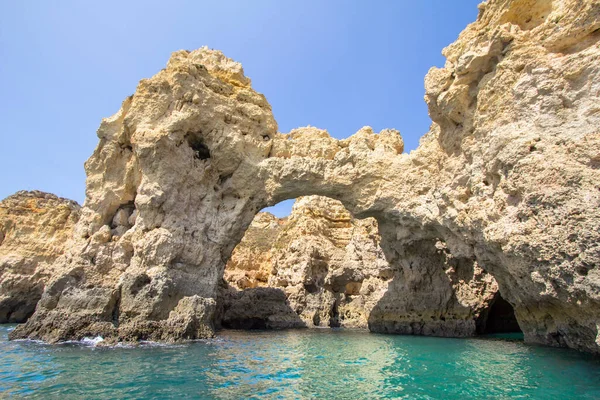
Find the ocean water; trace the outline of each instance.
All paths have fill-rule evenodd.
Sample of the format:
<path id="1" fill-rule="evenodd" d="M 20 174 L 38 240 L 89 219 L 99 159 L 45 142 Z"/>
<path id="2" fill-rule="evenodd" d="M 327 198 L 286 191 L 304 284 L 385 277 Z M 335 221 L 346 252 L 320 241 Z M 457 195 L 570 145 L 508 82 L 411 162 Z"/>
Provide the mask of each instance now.
<path id="1" fill-rule="evenodd" d="M 69 399 L 236 399 L 252 398 L 313 399 L 477 399 L 481 398 L 562 399 L 600 399 L 600 359 L 570 350 L 525 345 L 521 340 L 492 339 L 451 339 L 371 334 L 367 332 L 334 330 L 247 331 L 224 331 L 216 339 L 175 346 L 146 344 L 133 348 L 96 346 L 97 338 L 78 344 L 47 345 L 28 341 L 7 341 L 7 335 L 12 325 L 0 325 L 0 398 Z"/>

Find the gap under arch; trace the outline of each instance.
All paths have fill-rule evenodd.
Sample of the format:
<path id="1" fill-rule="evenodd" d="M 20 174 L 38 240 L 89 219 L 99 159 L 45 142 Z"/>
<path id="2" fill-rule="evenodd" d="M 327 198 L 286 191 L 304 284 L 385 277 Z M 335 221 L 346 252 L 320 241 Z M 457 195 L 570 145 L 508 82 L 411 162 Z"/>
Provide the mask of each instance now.
<path id="1" fill-rule="evenodd" d="M 377 223 L 374 218 L 357 219 L 337 200 L 322 196 L 304 196 L 296 199 L 283 201 L 258 213 L 239 244 L 235 248 L 225 268 L 223 281 L 219 293 L 221 308 L 217 313 L 217 327 L 238 329 L 272 329 L 310 327 L 348 327 L 367 328 L 368 314 L 370 310 L 364 307 L 365 300 L 389 280 L 388 264 L 382 251 L 379 247 L 380 237 Z M 289 216 L 283 216 L 281 210 L 292 209 L 291 204 L 295 204 Z"/>

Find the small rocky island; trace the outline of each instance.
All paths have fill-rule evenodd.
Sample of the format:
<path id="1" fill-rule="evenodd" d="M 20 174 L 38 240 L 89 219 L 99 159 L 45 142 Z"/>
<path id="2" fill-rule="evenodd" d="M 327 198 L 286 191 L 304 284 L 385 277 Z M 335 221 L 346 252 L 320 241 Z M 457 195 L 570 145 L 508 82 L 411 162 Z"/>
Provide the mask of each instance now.
<path id="1" fill-rule="evenodd" d="M 98 131 L 99 145 L 86 163 L 86 198 L 84 206 L 40 192 L 20 192 L 0 202 L 0 322 L 23 322 L 9 336 L 54 342 L 100 335 L 109 343 L 148 340 L 172 342 L 213 336 L 218 328 L 356 327 L 378 332 L 459 337 L 503 329 L 521 329 L 527 342 L 600 353 L 600 4 L 596 1 L 566 0 L 491 0 L 480 5 L 479 15 L 444 52 L 446 66 L 431 69 L 425 79 L 425 97 L 433 123 L 416 150 L 406 155 L 400 133 L 390 128 L 377 133 L 367 126 L 345 140 L 335 140 L 326 131 L 309 126 L 281 134 L 265 96 L 254 91 L 240 64 L 209 48 L 174 52 L 164 69 L 140 84 L 115 115 L 103 120 Z M 284 221 L 258 211 L 290 198 L 298 198 L 291 216 Z"/>

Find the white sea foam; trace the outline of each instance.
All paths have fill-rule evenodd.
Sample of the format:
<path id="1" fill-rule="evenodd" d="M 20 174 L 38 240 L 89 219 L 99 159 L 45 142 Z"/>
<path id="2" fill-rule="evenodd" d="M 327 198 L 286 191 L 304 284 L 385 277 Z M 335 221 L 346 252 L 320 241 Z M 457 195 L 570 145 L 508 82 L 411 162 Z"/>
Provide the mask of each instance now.
<path id="1" fill-rule="evenodd" d="M 81 341 L 82 344 L 91 346 L 95 346 L 99 343 L 105 340 L 100 336 L 96 336 L 95 338 L 84 337 Z"/>
<path id="2" fill-rule="evenodd" d="M 223 338 L 212 338 L 210 339 L 201 339 L 193 340 L 183 343 L 165 343 L 150 341 L 140 341 L 136 343 L 124 342 L 126 343 L 120 342 L 110 345 L 102 345 L 103 348 L 112 348 L 114 349 L 125 348 L 129 349 L 139 347 L 157 347 L 180 348 L 193 343 L 202 343 L 209 344 L 223 341 Z M 85 337 L 80 340 L 71 340 L 63 341 L 53 344 L 48 343 L 41 340 L 29 339 L 15 339 L 14 342 L 24 342 L 47 346 L 62 345 L 77 345 L 85 347 L 97 347 L 101 342 L 105 342 L 103 336 L 97 336 L 95 337 Z"/>
<path id="3" fill-rule="evenodd" d="M 118 342 L 117 344 L 110 346 L 106 346 L 109 348 L 126 348 L 128 349 L 137 347 L 135 344 Z"/>
<path id="4" fill-rule="evenodd" d="M 72 340 L 62 341 L 56 344 L 63 345 L 69 344 L 80 345 L 90 347 L 95 347 L 96 345 L 105 340 L 100 336 L 94 337 L 96 338 L 85 337 L 81 340 Z"/>
<path id="5" fill-rule="evenodd" d="M 151 347 L 171 347 L 175 348 L 180 347 L 185 347 L 185 345 L 183 344 L 165 343 L 150 341 L 146 341 L 142 340 L 144 341 L 139 341 L 140 346 Z"/>

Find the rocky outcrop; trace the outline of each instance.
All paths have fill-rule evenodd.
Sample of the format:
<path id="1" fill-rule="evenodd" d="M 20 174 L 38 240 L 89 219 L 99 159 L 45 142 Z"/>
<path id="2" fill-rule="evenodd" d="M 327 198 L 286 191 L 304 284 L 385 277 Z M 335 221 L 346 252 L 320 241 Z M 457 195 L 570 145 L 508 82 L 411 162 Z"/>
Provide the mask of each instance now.
<path id="1" fill-rule="evenodd" d="M 339 200 L 355 218 L 373 217 L 378 221 L 381 247 L 395 276 L 382 300 L 398 306 L 374 306 L 368 320 L 374 331 L 454 335 L 465 321 L 464 314 L 442 316 L 428 307 L 443 303 L 425 289 L 454 279 L 449 276 L 478 276 L 480 268 L 495 277 L 502 297 L 513 305 L 526 341 L 600 352 L 600 216 L 599 54 L 600 2 L 572 0 L 491 0 L 482 4 L 478 18 L 445 51 L 446 67 L 431 69 L 426 78 L 426 98 L 433 124 L 416 151 L 403 155 L 403 142 L 397 131 L 364 128 L 346 140 L 335 140 L 322 130 L 307 127 L 280 135 L 266 98 L 253 90 L 240 65 L 211 49 L 175 52 L 164 70 L 142 82 L 116 115 L 103 121 L 98 131 L 100 143 L 87 163 L 87 199 L 67 252 L 55 262 L 63 274 L 47 287 L 33 317 L 10 334 L 14 338 L 30 337 L 53 340 L 99 334 L 117 340 L 148 338 L 160 340 L 205 337 L 213 331 L 208 322 L 227 259 L 258 211 L 281 200 L 307 195 L 320 195 Z"/>
<path id="2" fill-rule="evenodd" d="M 74 226 L 78 219 L 80 207 L 76 202 L 38 191 L 21 191 L 0 201 L 0 323 L 24 322 L 34 311 L 46 284 L 55 273 L 54 260 L 65 251 L 65 243 L 71 238 Z"/>
<path id="3" fill-rule="evenodd" d="M 447 61 L 443 69 L 432 68 L 426 78 L 426 99 L 434 124 L 413 158 L 433 167 L 431 178 L 420 182 L 437 188 L 425 194 L 430 203 L 422 215 L 441 231 L 454 257 L 473 258 L 498 280 L 500 292 L 514 307 L 526 341 L 558 346 L 566 346 L 594 352 L 600 352 L 599 308 L 600 258 L 599 234 L 600 177 L 599 164 L 600 145 L 598 100 L 600 85 L 598 64 L 600 32 L 600 1 L 489 1 L 481 5 L 478 19 L 461 34 L 456 42 L 444 50 Z M 423 154 L 435 149 L 444 155 L 437 158 L 438 168 Z"/>
<path id="4" fill-rule="evenodd" d="M 352 217 L 339 201 L 317 196 L 308 196 L 296 200 L 289 218 L 279 219 L 268 213 L 258 213 L 225 267 L 224 281 L 228 284 L 220 294 L 220 302 L 223 309 L 221 319 L 224 326 L 235 328 L 338 327 L 387 329 L 383 320 L 401 321 L 404 315 L 396 310 L 406 306 L 416 291 L 430 292 L 431 301 L 422 305 L 422 332 L 436 335 L 471 336 L 481 330 L 497 291 L 497 284 L 491 276 L 479 268 L 473 269 L 453 262 L 444 247 L 436 248 L 437 260 L 431 260 L 421 268 L 431 267 L 445 272 L 447 279 L 427 282 L 428 274 L 420 268 L 415 280 L 390 267 L 381 248 L 377 222 L 372 218 L 359 220 Z M 437 330 L 437 320 L 448 317 L 458 321 L 452 332 Z M 388 295 L 388 285 L 395 281 L 401 281 L 411 288 L 393 296 Z M 407 267 L 415 261 L 406 259 Z M 375 318 L 374 309 L 381 314 Z"/>

